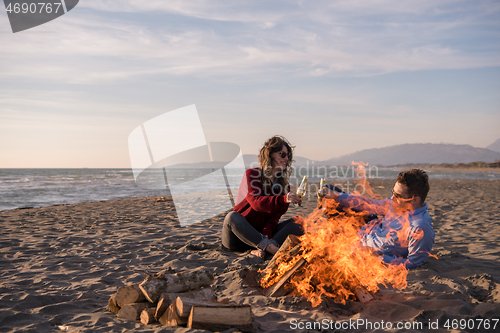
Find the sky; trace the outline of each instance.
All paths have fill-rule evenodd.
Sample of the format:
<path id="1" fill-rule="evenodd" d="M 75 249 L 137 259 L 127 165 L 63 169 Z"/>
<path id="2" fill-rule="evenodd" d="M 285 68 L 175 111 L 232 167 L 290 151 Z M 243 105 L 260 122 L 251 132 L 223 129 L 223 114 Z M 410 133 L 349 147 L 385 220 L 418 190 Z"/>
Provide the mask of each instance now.
<path id="1" fill-rule="evenodd" d="M 0 168 L 130 168 L 128 136 L 143 123 L 164 113 L 195 104 L 206 140 L 210 142 L 231 142 L 239 145 L 243 154 L 257 154 L 265 140 L 276 134 L 283 135 L 295 146 L 295 155 L 317 160 L 325 160 L 362 150 L 406 143 L 450 143 L 486 147 L 500 137 L 500 1 L 431 0 L 229 1 L 168 1 L 84 0 L 68 13 L 48 23 L 13 34 L 4 6 L 0 10 Z"/>

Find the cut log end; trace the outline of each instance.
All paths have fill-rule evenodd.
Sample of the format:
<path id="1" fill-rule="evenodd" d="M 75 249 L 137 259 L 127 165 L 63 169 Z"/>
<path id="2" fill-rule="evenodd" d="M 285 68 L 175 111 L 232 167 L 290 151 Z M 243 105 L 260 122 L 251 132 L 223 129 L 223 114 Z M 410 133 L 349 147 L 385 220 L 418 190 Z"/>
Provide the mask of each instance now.
<path id="1" fill-rule="evenodd" d="M 187 322 L 187 317 L 180 317 L 178 314 L 177 308 L 176 307 L 176 303 L 172 303 L 167 309 L 164 313 L 159 319 L 160 324 L 167 326 L 176 326 L 185 325 Z"/>
<path id="2" fill-rule="evenodd" d="M 248 304 L 241 306 L 208 307 L 202 306 L 192 306 L 190 314 L 187 324 L 187 328 L 193 328 L 217 331 L 222 331 L 233 328 L 237 329 L 243 332 L 253 333 L 253 321 L 251 308 Z"/>
<path id="3" fill-rule="evenodd" d="M 120 308 L 116 303 L 115 296 L 116 298 L 116 294 L 113 294 L 108 301 L 108 311 L 112 312 L 116 314 L 119 312 Z"/>
<path id="4" fill-rule="evenodd" d="M 128 320 L 132 320 L 136 321 L 140 319 L 140 316 L 142 311 L 150 306 L 150 303 L 146 302 L 141 302 L 143 303 L 137 303 L 124 305 L 120 310 L 117 315 L 120 318 Z"/>
<path id="5" fill-rule="evenodd" d="M 148 325 L 154 322 L 156 322 L 155 314 L 156 312 L 156 308 L 147 308 L 143 310 L 140 315 L 140 320 L 142 324 Z"/>
<path id="6" fill-rule="evenodd" d="M 121 307 L 127 304 L 142 302 L 146 300 L 138 285 L 131 285 L 119 287 L 115 295 L 115 301 L 118 306 Z"/>

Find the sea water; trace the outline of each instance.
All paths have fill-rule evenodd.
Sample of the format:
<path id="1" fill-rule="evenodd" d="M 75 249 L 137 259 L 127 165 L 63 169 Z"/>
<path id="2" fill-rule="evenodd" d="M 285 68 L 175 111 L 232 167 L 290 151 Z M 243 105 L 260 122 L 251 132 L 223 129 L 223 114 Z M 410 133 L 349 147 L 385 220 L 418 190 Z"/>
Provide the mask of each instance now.
<path id="1" fill-rule="evenodd" d="M 85 169 L 0 169 L 0 211 L 18 208 L 41 207 L 59 204 L 69 204 L 82 202 L 99 201 L 130 197 L 161 196 L 170 194 L 168 183 L 156 173 L 146 174 L 155 185 L 154 189 L 141 187 L 137 185 L 131 169 Z M 353 169 L 332 167 L 330 168 L 299 168 L 295 170 L 289 182 L 295 184 L 299 183 L 304 175 L 308 175 L 309 183 L 319 182 L 323 176 L 328 181 L 342 181 L 360 178 Z M 488 172 L 464 172 L 428 171 L 430 179 L 500 179 L 500 173 Z M 219 181 L 211 181 L 210 177 L 203 177 L 204 181 L 194 181 L 191 189 L 186 191 L 207 191 L 223 189 L 225 185 Z M 395 179 L 400 170 L 392 168 L 372 168 L 367 171 L 367 178 L 372 179 Z M 169 170 L 168 175 L 174 175 L 177 180 L 182 180 L 183 176 L 196 180 L 198 176 L 208 175 L 213 170 L 196 169 Z M 239 184 L 242 170 L 231 170 L 226 168 L 227 179 L 232 184 Z"/>

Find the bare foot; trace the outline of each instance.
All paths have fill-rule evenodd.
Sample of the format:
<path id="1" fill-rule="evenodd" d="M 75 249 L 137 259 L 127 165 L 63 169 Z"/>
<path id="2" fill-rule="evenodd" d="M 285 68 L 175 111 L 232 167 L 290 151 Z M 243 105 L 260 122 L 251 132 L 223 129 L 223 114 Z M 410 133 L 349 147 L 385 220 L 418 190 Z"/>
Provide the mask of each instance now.
<path id="1" fill-rule="evenodd" d="M 259 250 L 261 249 L 255 249 L 257 250 L 253 250 L 252 249 L 251 254 L 261 258 L 262 259 L 264 259 L 265 255 L 265 251 Z"/>

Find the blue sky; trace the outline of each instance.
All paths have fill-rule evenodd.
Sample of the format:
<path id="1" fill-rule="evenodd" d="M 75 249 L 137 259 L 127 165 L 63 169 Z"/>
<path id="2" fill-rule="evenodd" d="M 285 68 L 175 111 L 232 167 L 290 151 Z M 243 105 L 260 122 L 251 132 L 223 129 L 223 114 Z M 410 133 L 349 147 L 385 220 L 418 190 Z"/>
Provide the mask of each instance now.
<path id="1" fill-rule="evenodd" d="M 276 133 L 287 137 L 296 147 L 296 154 L 316 160 L 324 160 L 364 149 L 419 142 L 466 144 L 483 148 L 500 137 L 500 1 L 384 1 L 126 1 L 84 0 L 64 17 L 13 35 L 3 6 L 0 14 L 0 167 L 130 167 L 127 143 L 128 135 L 145 121 L 169 111 L 196 103 L 207 140 L 237 143 L 244 154 L 256 154 L 265 140 Z"/>

